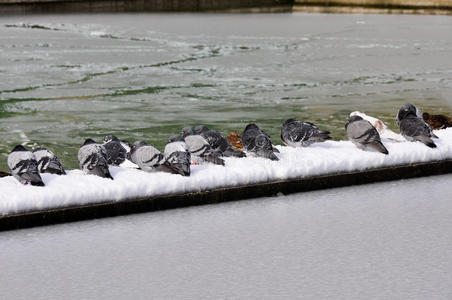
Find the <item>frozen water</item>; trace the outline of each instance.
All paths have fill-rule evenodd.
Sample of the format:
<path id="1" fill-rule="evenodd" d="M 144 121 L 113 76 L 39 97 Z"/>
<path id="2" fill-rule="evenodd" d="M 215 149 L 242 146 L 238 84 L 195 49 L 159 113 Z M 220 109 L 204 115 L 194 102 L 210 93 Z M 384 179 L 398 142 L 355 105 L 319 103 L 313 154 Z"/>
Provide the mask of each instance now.
<path id="1" fill-rule="evenodd" d="M 1 299 L 248 299 L 452 299 L 452 238 L 452 202 L 450 198 L 451 174 L 424 178 L 319 191 L 292 195 L 167 211 L 7 232 L 0 234 Z"/>

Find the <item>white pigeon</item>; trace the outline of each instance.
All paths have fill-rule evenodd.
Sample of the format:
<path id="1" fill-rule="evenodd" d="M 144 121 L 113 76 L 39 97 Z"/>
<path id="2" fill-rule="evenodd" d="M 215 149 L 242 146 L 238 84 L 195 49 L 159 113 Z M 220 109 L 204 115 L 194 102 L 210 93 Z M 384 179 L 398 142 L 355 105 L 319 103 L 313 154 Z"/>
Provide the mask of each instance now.
<path id="1" fill-rule="evenodd" d="M 364 119 L 370 122 L 376 129 L 381 137 L 395 141 L 400 142 L 406 141 L 406 140 L 402 135 L 398 134 L 387 128 L 386 124 L 385 124 L 380 120 L 376 118 L 369 116 L 364 113 L 357 111 L 353 111 L 355 112 L 350 113 L 350 117 L 353 116 L 359 116 Z"/>

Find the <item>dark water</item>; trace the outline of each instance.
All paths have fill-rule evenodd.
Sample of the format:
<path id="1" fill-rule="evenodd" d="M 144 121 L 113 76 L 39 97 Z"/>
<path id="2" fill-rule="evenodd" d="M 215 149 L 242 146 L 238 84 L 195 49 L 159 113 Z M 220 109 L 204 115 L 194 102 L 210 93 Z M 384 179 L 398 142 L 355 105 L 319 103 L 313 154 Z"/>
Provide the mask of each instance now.
<path id="1" fill-rule="evenodd" d="M 6 155 L 17 143 L 26 143 L 29 147 L 46 146 L 54 150 L 68 168 L 77 168 L 76 155 L 79 146 L 87 136 L 97 139 L 111 133 L 130 141 L 144 139 L 162 149 L 168 136 L 178 132 L 183 126 L 205 124 L 228 134 L 231 129 L 241 131 L 248 122 L 256 122 L 271 134 L 275 143 L 279 143 L 279 131 L 282 120 L 291 117 L 313 121 L 323 129 L 332 131 L 335 139 L 345 138 L 343 126 L 350 111 L 359 110 L 379 117 L 395 129 L 394 117 L 398 108 L 408 100 L 425 111 L 452 114 L 452 18 L 439 16 L 285 14 L 232 15 L 200 14 L 94 14 L 90 15 L 48 15 L 1 17 L 0 23 L 0 169 L 6 169 Z"/>
<path id="2" fill-rule="evenodd" d="M 223 204 L 113 218 L 0 233 L 1 299 L 270 299 L 452 299 L 452 238 L 452 205 L 449 188 L 452 174 L 418 179 L 313 192 Z"/>

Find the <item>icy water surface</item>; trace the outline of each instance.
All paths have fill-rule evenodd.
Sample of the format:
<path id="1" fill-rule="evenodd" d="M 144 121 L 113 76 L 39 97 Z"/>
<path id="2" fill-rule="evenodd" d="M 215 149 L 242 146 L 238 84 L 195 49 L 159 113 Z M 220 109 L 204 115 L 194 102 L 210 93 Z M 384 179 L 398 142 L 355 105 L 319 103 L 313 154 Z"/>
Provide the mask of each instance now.
<path id="1" fill-rule="evenodd" d="M 403 103 L 411 101 L 426 111 L 452 114 L 452 18 L 439 16 L 283 14 L 236 15 L 198 14 L 92 14 L 88 15 L 46 15 L 1 17 L 0 26 L 0 169 L 6 169 L 6 155 L 16 143 L 26 143 L 29 147 L 48 146 L 61 158 L 67 168 L 77 168 L 76 155 L 79 146 L 87 136 L 98 139 L 109 133 L 130 141 L 144 139 L 162 149 L 167 138 L 187 125 L 206 124 L 227 134 L 232 129 L 241 131 L 248 122 L 256 122 L 269 132 L 276 143 L 280 143 L 279 132 L 282 120 L 291 117 L 312 121 L 331 131 L 336 139 L 345 138 L 343 127 L 350 110 L 361 110 L 381 118 L 394 128 L 394 114 Z"/>
<path id="2" fill-rule="evenodd" d="M 452 238 L 452 205 L 449 189 L 452 175 L 320 191 L 269 198 L 120 217 L 0 233 L 1 299 L 289 299 L 452 299 Z"/>

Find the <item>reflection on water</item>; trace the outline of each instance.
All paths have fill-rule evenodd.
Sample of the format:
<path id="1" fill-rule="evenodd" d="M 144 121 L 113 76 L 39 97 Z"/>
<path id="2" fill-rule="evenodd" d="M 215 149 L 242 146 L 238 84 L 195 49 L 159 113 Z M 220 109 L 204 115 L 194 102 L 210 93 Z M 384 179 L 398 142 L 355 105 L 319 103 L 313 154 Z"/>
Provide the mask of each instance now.
<path id="1" fill-rule="evenodd" d="M 67 168 L 77 168 L 76 151 L 86 137 L 100 138 L 109 133 L 130 141 L 145 139 L 162 149 L 167 138 L 187 125 L 206 124 L 227 134 L 230 129 L 241 131 L 247 122 L 256 122 L 269 132 L 276 143 L 280 143 L 279 132 L 282 120 L 291 117 L 313 121 L 323 129 L 332 131 L 335 139 L 345 138 L 343 126 L 350 111 L 361 110 L 380 117 L 395 129 L 394 117 L 398 107 L 409 100 L 424 110 L 451 114 L 452 68 L 452 18 L 436 16 L 266 14 L 252 15 L 180 14 L 94 14 L 90 15 L 39 15 L 23 17 L 3 17 L 0 21 L 0 156 L 0 169 L 6 169 L 5 155 L 17 142 L 50 147 L 61 157 Z"/>
<path id="2" fill-rule="evenodd" d="M 451 238 L 452 218 L 452 204 L 449 190 L 452 175 L 425 178 L 313 192 L 263 199 L 205 206 L 7 232 L 0 234 L 1 299 L 259 299 L 451 299 L 452 293 L 452 242 Z"/>

